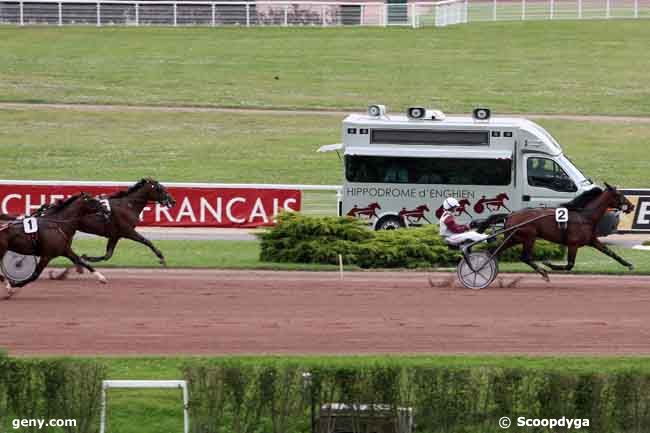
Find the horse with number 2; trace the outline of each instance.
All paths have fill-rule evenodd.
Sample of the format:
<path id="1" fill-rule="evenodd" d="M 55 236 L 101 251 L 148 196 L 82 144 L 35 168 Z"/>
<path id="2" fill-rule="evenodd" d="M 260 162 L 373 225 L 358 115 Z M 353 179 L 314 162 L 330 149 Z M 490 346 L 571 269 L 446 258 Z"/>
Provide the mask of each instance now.
<path id="1" fill-rule="evenodd" d="M 634 205 L 617 189 L 605 183 L 606 189 L 596 187 L 581 194 L 571 201 L 557 208 L 533 208 L 525 209 L 508 214 L 496 214 L 485 220 L 472 222 L 481 231 L 492 229 L 491 234 L 486 239 L 465 244 L 461 247 L 463 256 L 457 267 L 457 276 L 463 286 L 473 289 L 482 289 L 488 287 L 495 279 L 498 273 L 498 258 L 505 250 L 519 244 L 524 246 L 520 260 L 528 265 L 546 281 L 550 281 L 547 271 L 533 261 L 533 251 L 537 238 L 567 246 L 567 264 L 561 265 L 544 262 L 545 266 L 554 271 L 570 271 L 574 266 L 578 248 L 585 246 L 591 246 L 632 270 L 634 266 L 618 255 L 601 242 L 598 238 L 597 226 L 605 214 L 611 209 L 628 214 L 634 210 Z M 500 244 L 474 253 L 471 248 L 482 242 L 490 243 L 500 237 L 504 238 Z"/>

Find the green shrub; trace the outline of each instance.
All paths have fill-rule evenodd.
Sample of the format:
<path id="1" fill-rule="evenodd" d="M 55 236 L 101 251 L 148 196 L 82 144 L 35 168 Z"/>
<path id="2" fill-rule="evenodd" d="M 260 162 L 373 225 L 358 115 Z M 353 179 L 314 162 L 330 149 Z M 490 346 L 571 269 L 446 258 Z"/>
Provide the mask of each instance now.
<path id="1" fill-rule="evenodd" d="M 101 383 L 105 376 L 106 368 L 102 365 L 94 362 L 64 359 L 31 360 L 25 359 L 4 358 L 0 360 L 0 427 L 10 428 L 6 423 L 15 418 L 37 419 L 42 418 L 75 419 L 77 423 L 76 427 L 69 427 L 47 430 L 71 433 L 90 433 L 98 431 L 101 389 Z M 20 431 L 34 432 L 38 431 L 38 427 L 26 427 Z"/>
<path id="2" fill-rule="evenodd" d="M 439 266 L 454 266 L 460 258 L 460 252 L 449 248 L 439 234 L 437 225 L 428 225 L 421 227 L 398 230 L 376 231 L 369 230 L 365 223 L 349 217 L 309 217 L 294 213 L 286 213 L 280 216 L 276 225 L 259 235 L 261 242 L 261 252 L 260 257 L 262 261 L 300 263 L 338 264 L 338 254 L 342 255 L 344 263 L 357 265 L 362 268 L 424 268 Z M 537 241 L 533 255 L 536 260 L 561 259 L 564 255 L 563 247 L 543 241 Z M 509 261 L 518 261 L 521 254 L 521 246 L 505 251 L 500 260 Z"/>
<path id="3" fill-rule="evenodd" d="M 500 417 L 554 418 L 589 419 L 590 426 L 583 429 L 592 433 L 618 433 L 650 431 L 650 375 L 637 371 L 590 374 L 535 368 L 471 367 L 449 367 L 428 365 L 427 361 L 402 363 L 390 360 L 383 361 L 351 360 L 344 363 L 319 359 L 271 359 L 253 363 L 226 359 L 194 360 L 184 366 L 184 374 L 190 385 L 190 404 L 192 431 L 196 433 L 225 432 L 310 432 L 311 398 L 318 415 L 318 408 L 327 403 L 360 404 L 386 404 L 396 413 L 398 407 L 412 407 L 417 432 L 438 433 L 488 433 L 502 431 L 496 423 Z M 311 372 L 311 382 L 304 381 L 304 372 Z M 539 433 L 552 431 L 543 427 L 531 430 Z"/>

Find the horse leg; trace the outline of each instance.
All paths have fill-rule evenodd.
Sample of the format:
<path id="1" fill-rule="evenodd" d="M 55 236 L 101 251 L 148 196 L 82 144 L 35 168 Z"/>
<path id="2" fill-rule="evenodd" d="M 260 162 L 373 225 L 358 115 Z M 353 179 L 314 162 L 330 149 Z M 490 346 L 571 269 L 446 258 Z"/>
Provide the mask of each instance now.
<path id="1" fill-rule="evenodd" d="M 82 259 L 88 262 L 96 262 L 109 260 L 112 256 L 114 252 L 116 246 L 119 240 L 119 236 L 118 238 L 109 238 L 106 248 L 105 256 L 92 257 L 85 255 L 81 255 Z"/>
<path id="2" fill-rule="evenodd" d="M 122 236 L 123 237 L 145 245 L 150 248 L 159 259 L 161 265 L 166 266 L 166 262 L 163 253 L 154 246 L 153 243 L 137 232 L 138 231 L 133 230 L 132 232 Z"/>
<path id="3" fill-rule="evenodd" d="M 624 266 L 628 267 L 629 270 L 633 270 L 634 266 L 618 255 L 601 242 L 596 238 L 594 238 L 591 243 L 591 246 L 608 256 L 612 258 Z"/>
<path id="4" fill-rule="evenodd" d="M 87 263 L 80 257 L 70 249 L 69 250 L 65 256 L 70 260 L 76 265 L 82 267 L 86 269 L 94 275 L 101 283 L 106 284 L 107 282 L 106 278 L 102 274 Z"/>
<path id="5" fill-rule="evenodd" d="M 551 282 L 550 281 L 548 274 L 544 269 L 539 267 L 532 259 L 532 255 L 535 241 L 534 238 L 530 238 L 523 241 L 523 251 L 521 257 L 521 261 L 529 266 L 542 276 L 541 277 L 547 282 Z"/>
<path id="6" fill-rule="evenodd" d="M 542 263 L 549 268 L 554 271 L 570 271 L 574 266 L 578 248 L 577 245 L 569 245 L 567 248 L 567 265 L 556 265 L 546 261 Z"/>

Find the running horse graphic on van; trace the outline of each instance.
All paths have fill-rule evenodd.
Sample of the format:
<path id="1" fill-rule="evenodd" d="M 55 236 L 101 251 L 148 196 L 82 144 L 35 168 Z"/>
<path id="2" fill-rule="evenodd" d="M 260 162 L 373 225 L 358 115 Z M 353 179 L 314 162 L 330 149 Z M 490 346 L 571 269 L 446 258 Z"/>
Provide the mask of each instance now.
<path id="1" fill-rule="evenodd" d="M 483 213 L 486 209 L 491 212 L 497 211 L 503 208 L 510 212 L 512 211 L 505 205 L 505 201 L 509 200 L 509 196 L 505 192 L 499 194 L 493 198 L 487 198 L 484 196 L 478 201 L 474 205 L 473 210 L 478 214 Z"/>
<path id="2" fill-rule="evenodd" d="M 402 220 L 407 222 L 410 224 L 416 224 L 423 220 L 430 224 L 432 223 L 425 217 L 425 212 L 429 212 L 430 210 L 426 204 L 418 206 L 414 209 L 408 211 L 404 206 L 398 215 Z"/>
<path id="3" fill-rule="evenodd" d="M 467 212 L 466 207 L 470 206 L 471 205 L 470 201 L 466 198 L 464 198 L 459 200 L 459 205 L 457 208 L 456 212 L 456 216 L 459 216 L 463 214 L 463 213 L 467 215 L 471 218 L 471 215 Z M 436 211 L 436 216 L 439 220 L 441 218 L 444 212 L 443 206 L 441 205 Z"/>
<path id="4" fill-rule="evenodd" d="M 355 217 L 359 217 L 364 216 L 370 219 L 374 217 L 377 218 L 376 210 L 381 210 L 380 205 L 376 202 L 372 202 L 368 206 L 364 208 L 359 208 L 356 204 L 347 214 L 347 216 Z"/>

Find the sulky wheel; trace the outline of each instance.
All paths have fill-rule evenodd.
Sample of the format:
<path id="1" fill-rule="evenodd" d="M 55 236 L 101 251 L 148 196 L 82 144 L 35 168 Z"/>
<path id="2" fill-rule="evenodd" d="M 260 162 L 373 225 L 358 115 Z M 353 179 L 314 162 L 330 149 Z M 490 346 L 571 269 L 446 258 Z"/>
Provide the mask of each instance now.
<path id="1" fill-rule="evenodd" d="M 38 263 L 38 259 L 36 256 L 19 254 L 12 251 L 7 251 L 0 263 L 0 268 L 4 276 L 13 283 L 18 283 L 27 280 L 35 271 Z"/>
<path id="2" fill-rule="evenodd" d="M 488 287 L 496 277 L 498 273 L 498 265 L 496 260 L 487 252 L 474 252 L 469 254 L 469 259 L 473 267 L 470 267 L 464 257 L 457 266 L 457 275 L 459 280 L 464 287 L 477 290 Z"/>

